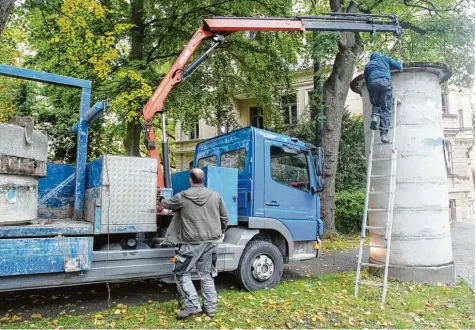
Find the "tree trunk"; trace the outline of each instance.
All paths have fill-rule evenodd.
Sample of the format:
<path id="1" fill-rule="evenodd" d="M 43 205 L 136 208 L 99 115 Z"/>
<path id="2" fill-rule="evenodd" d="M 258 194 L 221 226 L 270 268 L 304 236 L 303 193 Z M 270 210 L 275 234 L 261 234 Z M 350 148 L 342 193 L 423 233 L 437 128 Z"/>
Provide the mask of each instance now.
<path id="1" fill-rule="evenodd" d="M 1 0 L 0 3 L 0 35 L 1 35 L 7 23 L 14 5 L 15 0 Z"/>
<path id="2" fill-rule="evenodd" d="M 315 145 L 318 147 L 322 147 L 322 135 L 324 124 L 324 116 L 322 104 L 322 88 L 321 79 L 320 64 L 319 60 L 316 56 L 313 60 L 314 61 L 313 68 L 313 73 L 314 95 L 314 102 L 312 112 L 312 118 L 315 122 Z"/>
<path id="3" fill-rule="evenodd" d="M 131 21 L 134 26 L 131 30 L 131 48 L 129 56 L 130 63 L 143 61 L 144 57 L 145 24 L 144 9 L 144 0 L 131 0 Z M 124 141 L 125 153 L 129 156 L 140 156 L 141 125 L 136 118 L 132 121 L 127 123 L 127 129 L 126 138 Z M 140 109 L 133 109 L 138 113 L 142 110 Z"/>
<path id="4" fill-rule="evenodd" d="M 358 33 L 341 33 L 339 43 L 339 51 L 336 55 L 333 67 L 332 73 L 323 85 L 323 101 L 325 105 L 324 115 L 326 119 L 322 135 L 322 140 L 325 153 L 325 167 L 324 172 L 326 180 L 326 186 L 324 190 L 321 194 L 321 215 L 323 220 L 326 233 L 331 234 L 335 232 L 335 220 L 334 216 L 335 206 L 335 179 L 338 161 L 338 155 L 341 132 L 342 116 L 343 118 L 345 102 L 354 71 L 356 62 L 363 50 L 362 41 Z M 329 0 L 330 4 L 333 11 L 341 11 L 340 0 Z M 355 5 L 352 0 L 347 11 L 350 11 Z"/>
<path id="5" fill-rule="evenodd" d="M 126 137 L 124 141 L 124 144 L 126 148 L 125 152 L 126 156 L 136 156 L 136 157 L 140 156 L 140 145 L 141 127 L 136 118 L 131 122 L 127 122 L 127 128 Z"/>

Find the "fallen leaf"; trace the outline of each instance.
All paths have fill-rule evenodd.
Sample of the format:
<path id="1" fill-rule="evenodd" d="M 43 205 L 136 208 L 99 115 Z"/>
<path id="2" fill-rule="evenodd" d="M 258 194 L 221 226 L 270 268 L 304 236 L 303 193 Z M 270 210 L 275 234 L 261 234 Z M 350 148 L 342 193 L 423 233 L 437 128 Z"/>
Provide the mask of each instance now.
<path id="1" fill-rule="evenodd" d="M 206 316 L 203 318 L 207 321 L 210 321 L 212 319 L 208 316 Z"/>
<path id="2" fill-rule="evenodd" d="M 246 321 L 249 325 L 250 324 L 253 322 L 249 319 L 246 319 Z"/>
<path id="3" fill-rule="evenodd" d="M 196 321 L 198 322 L 202 322 L 202 319 L 200 317 L 196 317 L 195 320 Z"/>
<path id="4" fill-rule="evenodd" d="M 11 321 L 19 321 L 23 319 L 22 317 L 17 315 L 13 315 L 11 319 Z"/>
<path id="5" fill-rule="evenodd" d="M 52 294 L 51 299 L 55 300 L 59 298 L 58 297 L 54 295 L 53 296 Z"/>
<path id="6" fill-rule="evenodd" d="M 10 319 L 10 317 L 9 316 L 5 316 L 1 318 L 0 317 L 0 321 L 9 321 Z"/>
<path id="7" fill-rule="evenodd" d="M 211 327 L 215 326 L 217 324 L 214 322 L 210 322 L 209 325 Z"/>
<path id="8" fill-rule="evenodd" d="M 148 300 L 149 305 L 150 304 L 154 302 L 152 300 Z"/>
<path id="9" fill-rule="evenodd" d="M 60 322 L 59 321 L 58 319 L 55 319 L 51 322 L 56 325 Z"/>
<path id="10" fill-rule="evenodd" d="M 114 328 L 115 326 L 115 321 L 114 321 L 110 323 L 109 326 L 110 328 Z"/>
<path id="11" fill-rule="evenodd" d="M 236 319 L 232 318 L 228 320 L 231 322 L 235 322 L 235 320 Z"/>
<path id="12" fill-rule="evenodd" d="M 117 304 L 117 307 L 120 309 L 126 308 L 128 307 L 124 305 L 120 303 L 121 304 Z"/>
<path id="13" fill-rule="evenodd" d="M 101 321 L 97 319 L 95 319 L 93 324 L 96 326 L 99 326 L 103 324 L 103 321 Z"/>
<path id="14" fill-rule="evenodd" d="M 121 310 L 119 309 L 118 309 L 114 311 L 114 314 L 117 315 L 121 314 Z"/>
<path id="15" fill-rule="evenodd" d="M 42 319 L 42 315 L 40 314 L 33 314 L 32 313 L 31 318 L 36 319 Z"/>
<path id="16" fill-rule="evenodd" d="M 371 315 L 372 313 L 369 311 L 367 311 L 363 314 L 367 315 Z"/>
<path id="17" fill-rule="evenodd" d="M 315 316 L 314 315 L 311 319 L 312 322 L 316 322 L 317 321 L 317 317 Z"/>
<path id="18" fill-rule="evenodd" d="M 268 303 L 272 305 L 276 304 L 277 302 L 271 299 L 267 301 L 269 302 Z"/>
<path id="19" fill-rule="evenodd" d="M 93 316 L 97 319 L 102 319 L 103 317 L 103 315 L 101 314 L 96 314 Z"/>

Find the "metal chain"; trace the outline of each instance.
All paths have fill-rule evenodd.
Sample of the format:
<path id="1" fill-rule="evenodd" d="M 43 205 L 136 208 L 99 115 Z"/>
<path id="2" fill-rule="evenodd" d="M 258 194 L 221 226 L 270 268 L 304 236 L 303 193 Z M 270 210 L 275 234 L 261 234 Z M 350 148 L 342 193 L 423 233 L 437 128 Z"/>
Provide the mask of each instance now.
<path id="1" fill-rule="evenodd" d="M 397 36 L 397 38 L 395 44 L 397 55 L 397 59 L 400 59 L 401 61 L 401 44 L 402 44 L 400 36 Z"/>

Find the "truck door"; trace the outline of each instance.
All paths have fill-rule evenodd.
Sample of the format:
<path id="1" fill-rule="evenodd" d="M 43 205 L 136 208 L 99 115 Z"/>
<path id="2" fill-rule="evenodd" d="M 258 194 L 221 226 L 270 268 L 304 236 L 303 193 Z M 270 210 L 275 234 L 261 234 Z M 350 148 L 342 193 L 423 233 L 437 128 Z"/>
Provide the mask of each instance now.
<path id="1" fill-rule="evenodd" d="M 317 202 L 316 204 L 317 194 L 311 192 L 311 187 L 315 183 L 311 182 L 310 163 L 310 158 L 306 151 L 279 142 L 269 141 L 265 141 L 265 168 L 264 172 L 265 178 L 265 217 L 278 219 L 286 226 L 292 235 L 294 240 L 315 240 L 317 233 Z"/>

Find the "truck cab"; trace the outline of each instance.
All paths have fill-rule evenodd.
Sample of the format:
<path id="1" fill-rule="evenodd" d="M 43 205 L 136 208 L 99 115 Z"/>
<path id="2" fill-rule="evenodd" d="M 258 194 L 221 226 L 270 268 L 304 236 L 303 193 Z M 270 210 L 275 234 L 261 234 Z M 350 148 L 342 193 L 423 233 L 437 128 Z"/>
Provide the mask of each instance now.
<path id="1" fill-rule="evenodd" d="M 323 224 L 320 218 L 320 201 L 317 192 L 321 190 L 322 174 L 318 169 L 322 168 L 322 157 L 314 156 L 315 147 L 291 137 L 253 127 L 247 127 L 198 143 L 194 157 L 194 167 L 216 166 L 223 168 L 235 168 L 238 172 L 236 199 L 238 218 L 237 224 L 228 229 L 225 240 L 233 244 L 232 237 L 236 236 L 238 231 L 258 229 L 250 241 L 261 241 L 261 250 L 265 243 L 271 245 L 278 250 L 283 263 L 293 260 L 304 260 L 316 257 L 320 247 L 319 235 L 323 233 Z M 271 284 L 268 280 L 259 282 L 242 283 L 248 279 L 244 278 L 240 282 L 251 289 Z M 254 259 L 260 259 L 258 250 Z M 282 262 L 273 260 L 273 265 Z"/>

